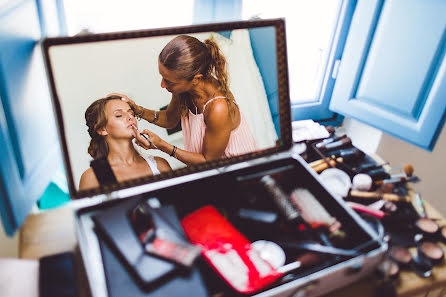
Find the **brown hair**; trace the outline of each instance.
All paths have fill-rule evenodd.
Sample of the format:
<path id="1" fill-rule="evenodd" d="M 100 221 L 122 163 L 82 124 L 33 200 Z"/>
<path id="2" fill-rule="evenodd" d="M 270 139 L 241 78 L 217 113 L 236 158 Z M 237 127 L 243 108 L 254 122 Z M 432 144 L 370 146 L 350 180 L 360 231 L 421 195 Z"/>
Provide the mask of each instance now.
<path id="1" fill-rule="evenodd" d="M 217 43 L 212 39 L 207 39 L 203 42 L 194 37 L 185 35 L 180 35 L 171 40 L 163 49 L 159 56 L 159 60 L 168 70 L 175 71 L 180 79 L 191 80 L 198 74 L 202 74 L 205 79 L 213 77 L 218 81 L 218 91 L 224 94 L 232 115 L 234 111 L 231 103 L 235 100 L 229 89 L 229 80 L 227 72 L 227 66 L 226 59 L 222 53 Z M 182 115 L 187 114 L 187 95 L 184 94 L 180 96 Z"/>
<path id="2" fill-rule="evenodd" d="M 105 111 L 105 106 L 108 101 L 113 100 L 121 99 L 121 97 L 112 95 L 114 96 L 110 96 L 96 100 L 88 107 L 85 113 L 86 124 L 88 128 L 88 132 L 91 138 L 91 140 L 88 149 L 88 153 L 95 159 L 106 158 L 109 152 L 108 146 L 106 142 L 105 137 L 97 133 L 97 131 L 103 128 L 107 123 L 107 117 Z"/>

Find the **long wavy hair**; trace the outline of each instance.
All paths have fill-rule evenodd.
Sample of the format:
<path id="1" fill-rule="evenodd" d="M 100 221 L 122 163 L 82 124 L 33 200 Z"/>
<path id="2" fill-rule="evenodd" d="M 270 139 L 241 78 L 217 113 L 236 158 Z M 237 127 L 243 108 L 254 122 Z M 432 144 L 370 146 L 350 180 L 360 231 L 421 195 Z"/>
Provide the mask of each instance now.
<path id="1" fill-rule="evenodd" d="M 107 123 L 107 118 L 106 114 L 105 109 L 106 104 L 111 100 L 120 100 L 122 97 L 112 95 L 114 96 L 110 96 L 96 100 L 88 107 L 85 113 L 86 124 L 88 128 L 88 132 L 91 138 L 91 140 L 88 149 L 88 153 L 95 159 L 105 158 L 108 156 L 109 150 L 105 137 L 97 133 L 97 131 L 105 127 Z"/>
<path id="2" fill-rule="evenodd" d="M 195 75 L 202 74 L 204 79 L 208 79 L 212 77 L 216 79 L 218 83 L 218 91 L 224 94 L 232 116 L 236 110 L 231 103 L 235 100 L 229 89 L 229 79 L 227 71 L 227 66 L 226 59 L 222 53 L 217 43 L 212 39 L 207 39 L 203 42 L 194 37 L 186 35 L 180 35 L 171 40 L 163 49 L 159 56 L 159 60 L 168 70 L 175 71 L 180 79 L 184 79 L 189 81 L 193 79 Z M 187 103 L 189 96 L 188 94 L 180 94 L 180 101 L 182 115 L 187 115 L 188 108 Z"/>

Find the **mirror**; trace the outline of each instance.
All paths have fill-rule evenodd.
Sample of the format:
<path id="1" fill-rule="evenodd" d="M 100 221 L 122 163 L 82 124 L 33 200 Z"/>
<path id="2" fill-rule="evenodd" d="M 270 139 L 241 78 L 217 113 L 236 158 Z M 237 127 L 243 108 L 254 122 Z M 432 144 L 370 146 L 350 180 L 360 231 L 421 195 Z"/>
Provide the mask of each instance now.
<path id="1" fill-rule="evenodd" d="M 289 105 L 284 21 L 280 19 L 270 20 L 246 21 L 150 30 L 56 38 L 48 38 L 43 41 L 43 47 L 47 71 L 65 159 L 65 164 L 71 197 L 76 198 L 109 191 L 207 169 L 213 168 L 262 156 L 287 149 L 291 146 Z M 111 186 L 95 188 L 79 191 L 79 182 L 82 175 L 90 166 L 91 157 L 87 151 L 91 140 L 85 118 L 86 109 L 96 100 L 102 98 L 111 93 L 125 94 L 139 106 L 152 110 L 165 110 L 172 99 L 172 94 L 163 87 L 161 83 L 163 78 L 159 71 L 158 62 L 160 53 L 167 44 L 178 35 L 188 35 L 203 41 L 210 38 L 215 41 L 226 59 L 230 90 L 241 113 L 245 117 L 257 145 L 256 151 L 244 152 L 237 156 L 220 158 L 198 164 L 187 165 L 166 153 L 156 149 L 147 150 L 135 145 L 137 152 L 141 155 L 159 156 L 168 162 L 172 170 L 156 176 L 138 176 L 121 181 Z M 150 123 L 143 119 L 137 122 L 139 130 L 150 130 L 166 142 L 184 150 L 183 134 L 180 126 L 168 129 Z"/>

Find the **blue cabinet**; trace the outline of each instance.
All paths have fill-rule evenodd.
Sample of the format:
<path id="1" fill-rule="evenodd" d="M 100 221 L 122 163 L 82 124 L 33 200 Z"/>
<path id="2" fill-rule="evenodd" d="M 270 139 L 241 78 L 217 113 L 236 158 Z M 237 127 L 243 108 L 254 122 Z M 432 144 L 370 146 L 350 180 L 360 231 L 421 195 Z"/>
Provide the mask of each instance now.
<path id="1" fill-rule="evenodd" d="M 40 46 L 41 29 L 36 1 L 10 1 L 9 5 L 3 6 L 0 11 L 0 166 L 0 213 L 6 234 L 11 235 L 18 229 L 30 211 L 34 203 L 43 193 L 56 169 L 60 167 L 61 162 L 60 151 L 47 81 Z"/>
<path id="2" fill-rule="evenodd" d="M 445 120 L 446 96 L 446 0 L 389 0 L 385 1 L 373 0 L 359 0 L 356 6 L 341 61 L 330 106 L 331 110 L 366 123 L 396 137 L 431 151 Z"/>

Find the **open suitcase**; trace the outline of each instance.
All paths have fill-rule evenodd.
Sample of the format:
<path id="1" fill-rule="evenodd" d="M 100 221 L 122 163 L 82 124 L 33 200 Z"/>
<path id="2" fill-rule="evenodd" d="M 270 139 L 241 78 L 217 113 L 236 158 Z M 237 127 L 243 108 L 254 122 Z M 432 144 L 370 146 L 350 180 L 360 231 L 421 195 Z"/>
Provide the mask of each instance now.
<path id="1" fill-rule="evenodd" d="M 374 229 L 321 184 L 318 176 L 292 148 L 285 31 L 285 22 L 280 19 L 222 23 L 150 30 L 46 39 L 43 43 L 44 53 L 63 150 L 71 198 L 81 198 L 84 206 L 75 211 L 79 244 L 91 291 L 94 297 L 119 296 L 265 296 L 319 296 L 346 285 L 373 272 L 382 259 L 387 247 Z M 230 84 L 236 99 L 243 95 L 243 89 L 260 84 L 267 89 L 265 93 L 252 91 L 255 100 L 268 102 L 258 108 L 238 100 L 239 108 L 255 123 L 259 123 L 259 115 L 255 111 L 268 110 L 269 114 L 260 116 L 266 124 L 255 127 L 261 148 L 256 152 L 187 167 L 179 165 L 173 171 L 156 176 L 140 178 L 80 192 L 77 186 L 80 173 L 88 167 L 87 151 L 78 143 L 86 143 L 86 133 L 80 128 L 84 111 L 89 102 L 78 97 L 88 91 L 81 80 L 92 81 L 100 73 L 113 83 L 117 83 L 110 72 L 126 72 L 122 65 L 129 65 L 140 51 L 152 54 L 156 62 L 160 44 L 180 34 L 190 34 L 200 38 L 215 38 L 227 58 L 231 78 L 239 76 L 242 90 L 238 93 L 236 83 Z M 181 146 L 180 132 L 159 130 L 158 134 Z M 91 90 L 92 94 L 114 91 L 108 82 L 98 81 Z M 130 70 L 136 79 L 145 74 L 146 66 L 142 60 Z M 253 65 L 256 72 L 251 80 L 242 72 Z M 252 50 L 249 54 L 241 51 L 247 42 Z M 235 70 L 231 63 L 245 68 Z M 159 102 L 157 107 L 162 108 L 165 103 Z"/>

